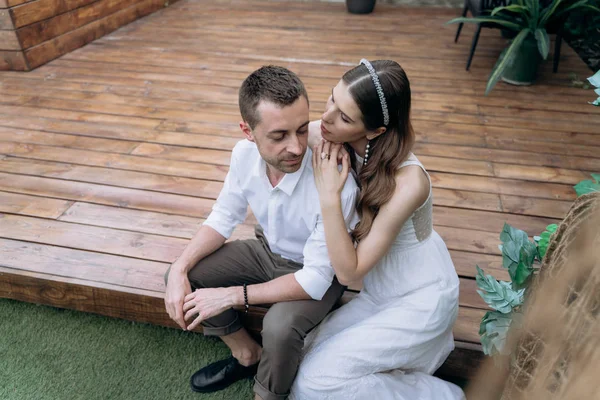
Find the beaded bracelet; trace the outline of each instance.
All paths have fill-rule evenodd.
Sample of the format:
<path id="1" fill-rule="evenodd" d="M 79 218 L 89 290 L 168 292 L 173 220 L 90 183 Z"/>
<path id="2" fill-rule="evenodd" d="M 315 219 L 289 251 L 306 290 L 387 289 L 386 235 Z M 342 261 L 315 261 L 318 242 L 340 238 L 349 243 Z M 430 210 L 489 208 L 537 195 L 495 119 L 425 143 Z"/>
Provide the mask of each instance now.
<path id="1" fill-rule="evenodd" d="M 248 313 L 249 307 L 248 297 L 247 292 L 247 284 L 244 284 L 243 287 L 245 307 L 245 313 Z"/>

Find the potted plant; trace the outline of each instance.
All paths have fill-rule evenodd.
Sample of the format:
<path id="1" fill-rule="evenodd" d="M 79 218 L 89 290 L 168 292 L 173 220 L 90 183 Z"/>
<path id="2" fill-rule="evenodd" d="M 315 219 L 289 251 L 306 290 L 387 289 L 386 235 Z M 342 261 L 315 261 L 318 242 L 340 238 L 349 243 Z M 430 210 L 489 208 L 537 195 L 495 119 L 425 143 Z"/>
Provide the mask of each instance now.
<path id="1" fill-rule="evenodd" d="M 453 19 L 447 23 L 493 23 L 505 29 L 512 31 L 515 35 L 507 48 L 503 51 L 493 69 L 487 83 L 485 94 L 489 94 L 499 79 L 515 84 L 531 84 L 535 79 L 537 74 L 538 66 L 542 59 L 547 59 L 549 52 L 550 44 L 548 29 L 556 30 L 564 21 L 570 12 L 576 9 L 583 8 L 600 13 L 600 9 L 591 5 L 590 0 L 554 0 L 546 6 L 542 5 L 539 0 L 515 0 L 514 4 L 495 8 L 489 16 L 477 17 L 462 17 Z"/>
<path id="2" fill-rule="evenodd" d="M 367 14 L 373 11 L 375 6 L 376 0 L 346 0 L 346 6 L 349 13 L 356 14 Z"/>

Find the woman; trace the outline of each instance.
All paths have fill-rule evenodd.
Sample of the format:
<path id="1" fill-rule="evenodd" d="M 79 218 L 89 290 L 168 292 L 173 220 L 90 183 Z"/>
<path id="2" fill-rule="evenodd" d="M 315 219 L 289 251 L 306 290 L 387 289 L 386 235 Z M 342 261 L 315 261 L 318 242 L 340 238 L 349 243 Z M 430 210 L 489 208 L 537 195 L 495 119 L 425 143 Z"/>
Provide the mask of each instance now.
<path id="1" fill-rule="evenodd" d="M 376 61 L 372 63 L 362 60 L 360 65 L 347 72 L 333 89 L 321 121 L 312 124 L 312 142 L 316 136 L 318 144 L 313 151 L 314 176 L 319 192 L 329 256 L 339 281 L 345 284 L 363 280 L 364 288 L 354 299 L 330 315 L 306 339 L 303 359 L 291 393 L 291 399 L 462 399 L 464 393 L 456 386 L 431 376 L 453 349 L 452 327 L 458 312 L 459 281 L 445 243 L 432 228 L 432 194 L 430 178 L 422 165 L 411 152 L 414 136 L 409 118 L 411 98 L 409 82 L 402 68 L 395 61 Z M 351 167 L 357 173 L 361 191 L 357 209 L 361 219 L 350 237 L 345 228 L 340 201 L 340 194 Z M 322 141 L 314 130 L 321 132 Z M 341 158 L 341 171 L 337 164 Z"/>

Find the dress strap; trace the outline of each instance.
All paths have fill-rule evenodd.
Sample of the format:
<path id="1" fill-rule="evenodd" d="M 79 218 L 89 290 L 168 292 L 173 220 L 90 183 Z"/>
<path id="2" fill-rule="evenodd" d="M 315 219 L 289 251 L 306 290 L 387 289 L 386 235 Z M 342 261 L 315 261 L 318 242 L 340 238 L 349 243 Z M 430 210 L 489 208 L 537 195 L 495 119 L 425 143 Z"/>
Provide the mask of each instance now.
<path id="1" fill-rule="evenodd" d="M 401 164 L 399 168 L 402 168 L 406 166 L 415 165 L 419 166 L 425 174 L 429 182 L 429 194 L 427 200 L 416 210 L 419 210 L 425 206 L 431 199 L 432 195 L 432 183 L 431 178 L 429 174 L 423 165 L 413 153 L 410 153 L 410 154 L 406 161 L 405 161 Z"/>

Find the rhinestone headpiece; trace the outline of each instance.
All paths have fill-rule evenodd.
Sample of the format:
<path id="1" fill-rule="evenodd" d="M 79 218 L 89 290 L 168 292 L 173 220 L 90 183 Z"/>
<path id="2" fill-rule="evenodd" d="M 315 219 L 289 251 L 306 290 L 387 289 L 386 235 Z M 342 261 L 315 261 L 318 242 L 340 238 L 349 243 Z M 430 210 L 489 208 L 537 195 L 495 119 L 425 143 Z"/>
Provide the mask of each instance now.
<path id="1" fill-rule="evenodd" d="M 369 61 L 365 59 L 361 59 L 360 64 L 365 65 L 368 70 L 370 74 L 377 91 L 380 101 L 382 109 L 384 124 L 386 127 L 389 123 L 389 114 L 386 101 L 383 90 L 376 72 L 372 65 Z"/>

